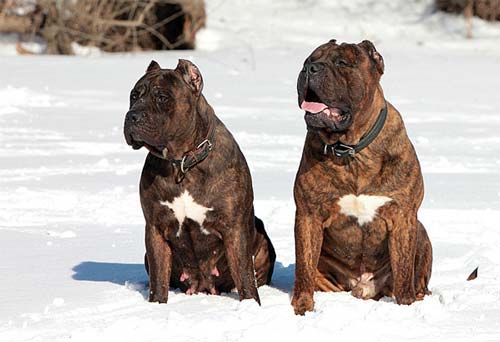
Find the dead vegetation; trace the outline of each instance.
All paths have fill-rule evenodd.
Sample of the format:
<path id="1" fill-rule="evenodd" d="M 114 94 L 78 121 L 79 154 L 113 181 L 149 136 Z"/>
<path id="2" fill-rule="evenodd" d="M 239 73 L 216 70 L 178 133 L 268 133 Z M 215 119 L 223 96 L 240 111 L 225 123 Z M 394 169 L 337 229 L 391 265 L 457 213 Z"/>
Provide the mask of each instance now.
<path id="1" fill-rule="evenodd" d="M 436 0 L 436 6 L 438 10 L 454 13 L 463 13 L 468 12 L 468 16 L 476 16 L 485 20 L 494 21 L 500 21 L 500 0 Z"/>
<path id="2" fill-rule="evenodd" d="M 18 33 L 24 42 L 38 36 L 43 38 L 47 45 L 46 54 L 73 54 L 73 42 L 85 46 L 93 46 L 108 52 L 149 50 L 194 49 L 196 32 L 205 25 L 205 12 L 203 0 L 14 0 L 0 0 L 0 32 Z"/>
<path id="3" fill-rule="evenodd" d="M 500 0 L 435 0 L 437 10 L 439 10 L 451 13 L 463 14 L 466 20 L 466 34 L 467 38 L 472 38 L 472 17 L 476 16 L 483 19 L 491 21 L 500 21 Z"/>

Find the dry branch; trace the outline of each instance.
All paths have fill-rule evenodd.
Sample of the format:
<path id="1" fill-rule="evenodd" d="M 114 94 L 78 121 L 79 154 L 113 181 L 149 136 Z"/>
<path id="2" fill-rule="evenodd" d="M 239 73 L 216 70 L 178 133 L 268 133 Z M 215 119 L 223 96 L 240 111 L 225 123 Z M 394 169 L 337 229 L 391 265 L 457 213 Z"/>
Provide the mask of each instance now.
<path id="1" fill-rule="evenodd" d="M 121 51 L 176 49 L 194 48 L 196 32 L 205 25 L 205 12 L 203 0 L 16 0 L 0 0 L 0 32 L 13 32 L 21 34 L 26 39 L 29 34 L 43 37 L 47 43 L 47 53 L 72 54 L 72 43 L 88 46 L 94 46 L 106 51 L 114 52 Z"/>
<path id="2" fill-rule="evenodd" d="M 483 19 L 493 21 L 500 21 L 500 0 L 435 0 L 436 8 L 439 10 L 452 13 L 463 14 L 466 22 L 466 37 L 470 39 L 472 36 L 472 17 L 477 16 Z"/>
<path id="3" fill-rule="evenodd" d="M 500 0 L 435 0 L 436 8 L 439 10 L 447 12 L 461 14 L 467 11 L 472 11 L 472 15 L 477 16 L 483 19 L 493 21 L 500 21 Z"/>

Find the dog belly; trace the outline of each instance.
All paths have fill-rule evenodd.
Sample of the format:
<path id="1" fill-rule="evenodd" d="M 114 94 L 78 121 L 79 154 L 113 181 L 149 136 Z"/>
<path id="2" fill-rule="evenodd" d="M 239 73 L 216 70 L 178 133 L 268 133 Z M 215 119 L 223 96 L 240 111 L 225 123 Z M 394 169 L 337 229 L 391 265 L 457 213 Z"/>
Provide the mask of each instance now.
<path id="1" fill-rule="evenodd" d="M 205 260 L 201 261 L 194 265 L 188 265 L 175 255 L 173 257 L 174 261 L 172 266 L 171 283 L 172 287 L 180 289 L 188 294 L 202 293 L 217 294 L 224 292 L 230 292 L 235 286 L 235 285 L 230 273 L 226 258 L 223 256 L 217 260 L 213 259 Z"/>
<path id="2" fill-rule="evenodd" d="M 223 242 L 220 238 L 213 234 L 205 234 L 200 228 L 200 224 L 190 220 L 183 223 L 182 228 L 182 234 L 178 235 L 174 229 L 169 236 L 169 242 L 172 248 L 172 266 L 171 283 L 173 287 L 177 287 L 190 294 L 201 292 L 205 292 L 215 294 L 222 292 L 230 291 L 233 286 L 224 252 Z"/>
<path id="3" fill-rule="evenodd" d="M 386 289 L 391 276 L 387 234 L 384 222 L 380 218 L 376 218 L 369 224 L 360 225 L 356 220 L 348 218 L 339 218 L 334 227 L 326 228 L 324 232 L 323 244 L 317 270 L 316 289 L 322 291 L 353 291 L 354 296 L 366 299 L 379 297 Z"/>

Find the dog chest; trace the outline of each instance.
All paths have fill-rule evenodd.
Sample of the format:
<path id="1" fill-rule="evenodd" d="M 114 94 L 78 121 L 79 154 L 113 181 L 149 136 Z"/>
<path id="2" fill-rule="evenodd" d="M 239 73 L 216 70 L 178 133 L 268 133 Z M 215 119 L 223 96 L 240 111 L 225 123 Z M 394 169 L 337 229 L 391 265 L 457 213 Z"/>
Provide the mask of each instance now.
<path id="1" fill-rule="evenodd" d="M 347 216 L 356 218 L 358 223 L 360 226 L 372 222 L 377 215 L 378 210 L 387 203 L 391 201 L 392 199 L 386 196 L 361 195 L 347 194 L 338 199 L 337 203 L 340 208 L 340 213 Z"/>
<path id="2" fill-rule="evenodd" d="M 166 207 L 173 212 L 175 217 L 178 222 L 179 226 L 176 236 L 179 237 L 182 232 L 182 227 L 186 219 L 190 219 L 195 222 L 200 226 L 200 231 L 206 235 L 211 233 L 202 226 L 206 218 L 207 213 L 213 210 L 213 208 L 209 208 L 199 203 L 197 203 L 188 191 L 184 190 L 180 195 L 176 197 L 171 201 L 160 201 L 161 205 Z"/>
<path id="3" fill-rule="evenodd" d="M 381 253 L 386 249 L 387 233 L 387 228 L 384 220 L 379 217 L 379 210 L 393 200 L 386 196 L 361 195 L 348 194 L 335 199 L 334 214 L 326 222 L 327 228 L 324 232 L 324 247 L 333 249 L 328 253 L 342 259 L 349 259 L 354 260 L 366 253 L 373 255 Z"/>

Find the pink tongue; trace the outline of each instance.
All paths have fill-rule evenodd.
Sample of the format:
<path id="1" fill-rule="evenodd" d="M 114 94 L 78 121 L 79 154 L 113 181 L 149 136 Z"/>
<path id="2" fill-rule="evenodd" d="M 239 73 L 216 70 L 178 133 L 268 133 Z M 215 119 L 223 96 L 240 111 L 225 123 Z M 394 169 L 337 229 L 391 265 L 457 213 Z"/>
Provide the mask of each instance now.
<path id="1" fill-rule="evenodd" d="M 309 112 L 314 114 L 322 111 L 327 108 L 329 107 L 322 103 L 313 102 L 309 102 L 303 101 L 301 105 L 301 109 L 302 109 Z"/>

